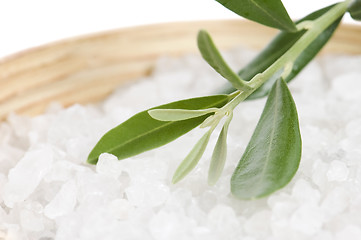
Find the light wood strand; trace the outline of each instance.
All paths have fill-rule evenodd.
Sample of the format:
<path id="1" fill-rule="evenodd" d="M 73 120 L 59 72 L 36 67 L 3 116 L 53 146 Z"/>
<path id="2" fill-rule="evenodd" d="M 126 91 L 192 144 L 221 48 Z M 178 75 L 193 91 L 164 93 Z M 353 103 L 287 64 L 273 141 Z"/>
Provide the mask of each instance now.
<path id="1" fill-rule="evenodd" d="M 224 20 L 220 21 L 202 21 L 158 24 L 128 28 L 76 38 L 58 42 L 28 50 L 6 58 L 0 61 L 0 120 L 4 120 L 10 112 L 31 115 L 42 113 L 50 103 L 55 101 L 67 106 L 77 103 L 83 104 L 96 102 L 105 98 L 117 87 L 125 83 L 149 74 L 160 56 L 178 56 L 190 53 L 197 53 L 196 38 L 197 33 L 201 28 L 209 31 L 217 45 L 224 50 L 240 45 L 256 49 L 263 47 L 278 31 L 255 23 L 238 20 Z M 354 25 L 343 25 L 337 31 L 331 41 L 322 52 L 348 54 L 361 54 L 361 27 Z"/>

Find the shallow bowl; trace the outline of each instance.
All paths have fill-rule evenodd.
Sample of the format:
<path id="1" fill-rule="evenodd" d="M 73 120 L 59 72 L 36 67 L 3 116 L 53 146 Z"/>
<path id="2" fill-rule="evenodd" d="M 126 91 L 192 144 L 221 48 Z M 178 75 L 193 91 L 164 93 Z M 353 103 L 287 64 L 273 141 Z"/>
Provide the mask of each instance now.
<path id="1" fill-rule="evenodd" d="M 167 23 L 134 27 L 105 32 L 64 40 L 24 51 L 0 60 L 0 120 L 4 120 L 11 111 L 20 114 L 35 115 L 44 111 L 50 102 L 59 102 L 63 105 L 67 106 L 77 103 L 83 104 L 100 101 L 110 94 L 117 86 L 149 74 L 159 57 L 163 55 L 174 56 L 197 52 L 196 39 L 197 32 L 202 29 L 209 31 L 217 45 L 223 50 L 242 45 L 250 48 L 259 49 L 267 44 L 278 31 L 251 22 L 240 20 L 223 20 L 219 21 L 206 21 Z M 356 54 L 361 54 L 361 25 L 342 25 L 321 53 Z"/>

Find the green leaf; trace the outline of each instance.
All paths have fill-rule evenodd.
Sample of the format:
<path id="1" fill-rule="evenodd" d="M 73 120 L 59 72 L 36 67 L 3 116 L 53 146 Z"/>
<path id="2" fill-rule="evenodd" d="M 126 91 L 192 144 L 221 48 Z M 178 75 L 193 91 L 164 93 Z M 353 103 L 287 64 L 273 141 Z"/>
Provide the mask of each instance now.
<path id="1" fill-rule="evenodd" d="M 229 125 L 232 119 L 233 115 L 233 112 L 227 119 L 224 125 L 223 126 L 212 155 L 212 157 L 208 174 L 208 184 L 210 185 L 214 185 L 218 180 L 221 175 L 222 171 L 223 171 L 227 156 L 227 136 Z"/>
<path id="2" fill-rule="evenodd" d="M 217 49 L 210 36 L 206 31 L 202 30 L 198 32 L 197 42 L 199 49 L 203 58 L 207 61 L 209 65 L 226 79 L 232 84 L 234 88 L 242 90 L 249 90 L 250 88 L 246 84 L 227 64 L 222 57 L 220 53 Z"/>
<path id="3" fill-rule="evenodd" d="M 361 0 L 354 0 L 350 5 L 348 9 L 349 12 L 351 16 L 354 20 L 361 20 Z"/>
<path id="4" fill-rule="evenodd" d="M 212 132 L 214 128 L 209 129 L 196 144 L 189 153 L 176 170 L 173 177 L 172 182 L 172 183 L 176 183 L 183 179 L 190 171 L 194 169 L 194 168 L 197 164 L 202 156 L 206 148 L 210 138 Z"/>
<path id="5" fill-rule="evenodd" d="M 247 81 L 251 80 L 255 75 L 264 71 L 270 66 L 290 48 L 306 31 L 301 31 L 296 33 L 281 32 L 270 42 L 268 46 L 264 49 L 246 66 L 238 73 L 241 77 L 243 79 Z M 292 68 L 290 75 L 284 80 L 288 82 L 298 75 L 299 72 L 312 60 L 328 41 L 339 24 L 341 19 L 336 21 L 329 27 L 317 38 L 309 46 L 296 60 Z M 268 81 L 247 98 L 247 100 L 260 98 L 266 96 L 269 92 L 274 82 L 278 78 L 273 77 L 269 83 Z M 319 10 L 305 17 L 298 22 L 310 20 L 314 20 L 321 16 L 335 5 L 332 5 Z M 234 88 L 229 88 L 223 92 L 229 93 L 234 91 Z"/>
<path id="6" fill-rule="evenodd" d="M 88 156 L 88 163 L 96 164 L 101 153 L 110 153 L 122 159 L 159 147 L 176 139 L 194 128 L 203 122 L 209 115 L 209 114 L 186 120 L 174 122 L 167 122 L 155 120 L 148 113 L 148 109 L 135 115 L 126 121 L 111 130 L 104 135 L 95 146 Z M 178 101 L 153 108 L 162 109 L 189 109 L 193 110 L 198 109 L 203 109 L 215 107 L 221 107 L 227 103 L 231 98 L 227 95 L 217 95 L 213 96 L 201 97 Z"/>
<path id="7" fill-rule="evenodd" d="M 289 75 L 284 79 L 286 82 L 290 82 L 317 54 L 328 41 L 336 29 L 342 19 L 340 18 L 331 25 L 318 37 L 317 37 L 295 61 L 293 64 L 292 69 Z M 275 58 L 277 55 L 277 58 L 281 56 L 303 35 L 305 31 L 298 33 L 287 33 L 283 32 L 278 35 L 275 40 L 271 42 L 268 51 L 269 56 L 271 56 L 272 62 L 269 62 L 269 66 L 276 60 Z M 251 95 L 249 96 L 248 100 L 260 98 L 266 96 L 269 92 L 274 82 L 278 78 L 273 78 L 270 82 L 263 85 L 259 88 Z M 313 20 L 317 18 L 325 13 L 335 5 L 330 6 L 307 16 L 303 20 Z M 239 73 L 242 77 L 242 72 L 247 71 L 246 68 Z M 283 46 L 283 49 L 279 49 L 280 46 Z M 256 62 L 250 64 L 257 64 Z M 263 60 L 258 59 L 258 61 Z"/>
<path id="8" fill-rule="evenodd" d="M 251 139 L 242 157 L 231 178 L 231 191 L 237 198 L 244 199 L 252 199 L 266 196 L 283 187 L 292 179 L 298 168 L 301 155 L 301 139 L 296 108 L 290 92 L 284 80 L 279 79 L 272 88 L 262 114 Z"/>
<path id="9" fill-rule="evenodd" d="M 148 112 L 151 117 L 157 120 L 162 121 L 177 121 L 184 120 L 201 116 L 210 113 L 212 113 L 218 110 L 217 108 L 210 108 L 208 109 L 199 109 L 195 110 L 179 109 L 157 109 L 149 110 Z"/>
<path id="10" fill-rule="evenodd" d="M 285 8 L 280 0 L 220 0 L 216 0 L 220 3 L 225 7 L 237 14 L 246 18 L 250 20 L 255 21 L 264 25 L 272 27 L 291 32 L 296 32 L 296 26 L 290 18 Z"/>

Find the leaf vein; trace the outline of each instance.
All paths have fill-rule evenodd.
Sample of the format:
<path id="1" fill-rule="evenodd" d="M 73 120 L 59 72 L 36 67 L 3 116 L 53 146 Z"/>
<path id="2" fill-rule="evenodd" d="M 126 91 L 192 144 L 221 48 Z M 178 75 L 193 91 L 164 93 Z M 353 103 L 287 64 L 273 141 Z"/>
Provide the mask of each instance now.
<path id="1" fill-rule="evenodd" d="M 261 178 L 257 181 L 259 182 L 263 182 L 265 175 L 265 173 L 270 161 L 270 156 L 272 148 L 273 143 L 275 139 L 274 137 L 275 133 L 276 126 L 277 120 L 276 122 L 277 117 L 277 113 L 278 111 L 279 105 L 278 101 L 275 101 L 274 107 L 273 114 L 272 128 L 270 136 L 270 142 L 267 151 L 266 159 L 264 169 L 263 167 L 261 174 Z M 275 99 L 278 99 L 278 97 L 280 89 L 276 86 L 275 93 Z"/>
<path id="2" fill-rule="evenodd" d="M 268 16 L 276 22 L 281 25 L 287 28 L 288 27 L 286 23 L 285 25 L 282 21 L 277 20 L 279 19 L 273 17 L 273 15 L 269 13 L 264 9 L 256 2 L 253 0 L 249 0 L 252 2 L 253 2 L 256 7 L 257 7 Z"/>
<path id="3" fill-rule="evenodd" d="M 127 145 L 135 141 L 144 137 L 152 134 L 164 128 L 168 127 L 175 123 L 172 121 L 168 122 L 170 123 L 165 123 L 162 125 L 147 132 L 143 134 L 137 135 L 137 137 L 129 139 L 130 140 L 126 141 L 121 145 L 115 146 L 117 147 L 110 148 L 109 152 L 112 152 L 117 149 L 122 148 L 122 147 Z M 204 107 L 205 109 L 211 107 L 216 106 L 226 100 L 224 99 L 211 104 L 207 105 Z"/>

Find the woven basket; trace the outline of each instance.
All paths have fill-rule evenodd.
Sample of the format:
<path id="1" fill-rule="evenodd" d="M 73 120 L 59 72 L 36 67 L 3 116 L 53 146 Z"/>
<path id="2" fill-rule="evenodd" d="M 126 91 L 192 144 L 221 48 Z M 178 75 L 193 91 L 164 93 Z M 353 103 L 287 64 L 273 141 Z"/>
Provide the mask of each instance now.
<path id="1" fill-rule="evenodd" d="M 188 53 L 197 52 L 196 37 L 198 30 L 203 29 L 209 31 L 217 45 L 224 50 L 240 45 L 246 46 L 250 48 L 261 49 L 278 31 L 248 21 L 236 20 L 224 20 L 222 21 L 203 21 L 160 24 L 128 28 L 71 39 L 28 50 L 6 58 L 0 61 L 0 120 L 4 119 L 11 112 L 29 115 L 35 115 L 43 112 L 50 102 L 56 101 L 66 106 L 76 103 L 87 103 L 99 101 L 111 93 L 117 86 L 150 73 L 158 57 L 162 55 L 177 56 Z M 322 52 L 348 54 L 361 54 L 361 27 L 354 25 L 342 25 Z"/>

